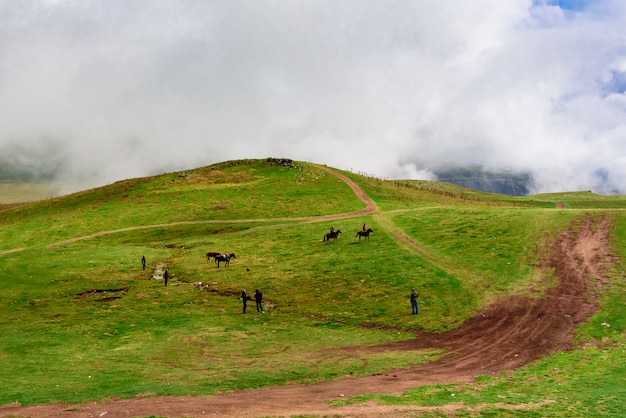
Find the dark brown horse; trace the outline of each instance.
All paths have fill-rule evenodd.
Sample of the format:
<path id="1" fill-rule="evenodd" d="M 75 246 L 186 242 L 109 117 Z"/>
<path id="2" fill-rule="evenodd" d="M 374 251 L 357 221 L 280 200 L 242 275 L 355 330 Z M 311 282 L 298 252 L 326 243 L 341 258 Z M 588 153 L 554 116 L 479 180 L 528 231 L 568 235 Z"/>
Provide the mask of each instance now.
<path id="1" fill-rule="evenodd" d="M 358 231 L 355 237 L 359 237 L 359 242 L 362 236 L 364 239 L 368 239 L 369 241 L 369 236 L 371 232 L 375 232 L 370 228 L 369 228 L 365 231 Z"/>
<path id="2" fill-rule="evenodd" d="M 324 235 L 323 240 L 324 242 L 329 241 L 332 239 L 336 241 L 336 240 L 341 232 L 341 230 L 336 230 L 338 231 L 330 232 Z"/>
<path id="3" fill-rule="evenodd" d="M 222 255 L 222 253 L 216 252 L 207 252 L 206 257 L 209 262 L 212 256 L 215 260 L 215 256 L 216 257 L 220 255 Z"/>
<path id="4" fill-rule="evenodd" d="M 230 259 L 232 258 L 236 258 L 235 253 L 230 253 L 232 254 L 222 254 L 215 256 L 215 261 L 217 262 L 217 266 L 218 268 L 220 267 L 220 263 L 223 262 L 225 263 L 225 266 L 229 266 Z"/>

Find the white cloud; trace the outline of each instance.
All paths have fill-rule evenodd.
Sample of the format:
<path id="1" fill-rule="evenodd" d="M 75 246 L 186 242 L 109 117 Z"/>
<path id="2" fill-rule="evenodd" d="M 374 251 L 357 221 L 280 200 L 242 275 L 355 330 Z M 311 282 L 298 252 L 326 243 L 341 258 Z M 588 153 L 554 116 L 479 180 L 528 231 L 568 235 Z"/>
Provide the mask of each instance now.
<path id="1" fill-rule="evenodd" d="M 626 175 L 623 162 L 625 123 L 626 4 L 619 0 L 584 2 L 562 9 L 555 2 L 526 0 L 408 1 L 226 1 L 38 1 L 4 0 L 0 6 L 0 156 L 16 143 L 37 146 L 48 139 L 65 143 L 65 154 L 75 157 L 65 164 L 66 178 L 83 179 L 82 188 L 122 179 L 208 164 L 232 158 L 288 157 L 392 177 L 433 178 L 429 170 L 443 163 L 481 162 L 491 167 L 532 170 L 541 191 L 587 189 L 611 186 L 626 192 Z"/>

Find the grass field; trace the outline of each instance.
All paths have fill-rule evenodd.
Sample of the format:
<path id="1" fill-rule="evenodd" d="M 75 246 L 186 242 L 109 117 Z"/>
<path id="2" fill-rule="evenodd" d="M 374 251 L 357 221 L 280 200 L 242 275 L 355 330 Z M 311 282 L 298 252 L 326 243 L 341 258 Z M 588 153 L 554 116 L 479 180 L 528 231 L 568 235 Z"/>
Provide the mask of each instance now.
<path id="1" fill-rule="evenodd" d="M 410 339 L 415 329 L 438 332 L 454 329 L 496 297 L 524 293 L 530 284 L 538 284 L 537 250 L 552 234 L 589 211 L 614 213 L 613 241 L 615 254 L 624 260 L 626 249 L 626 197 L 602 197 L 585 192 L 516 197 L 477 192 L 441 183 L 414 181 L 382 181 L 342 171 L 375 199 L 379 212 L 329 220 L 326 216 L 356 212 L 365 207 L 346 183 L 314 165 L 296 162 L 293 167 L 275 166 L 261 160 L 239 160 L 177 173 L 120 182 L 104 187 L 0 210 L 0 405 L 17 402 L 23 405 L 105 399 L 111 397 L 211 394 L 231 389 L 336 379 L 341 376 L 372 374 L 429 361 L 445 353 L 441 350 L 392 353 L 361 352 L 358 358 L 345 358 L 340 348 Z M 601 290 L 602 310 L 578 331 L 579 350 L 556 353 L 516 371 L 479 378 L 467 385 L 427 385 L 398 397 L 369 396 L 346 400 L 347 404 L 373 398 L 382 403 L 425 405 L 460 404 L 454 416 L 619 416 L 626 408 L 626 364 L 624 350 L 626 317 L 624 267 L 620 262 L 612 268 Z M 250 295 L 258 287 L 265 295 L 265 314 L 258 314 L 251 302 L 244 317 L 239 296 L 244 287 Z M 219 268 L 205 257 L 206 251 L 234 252 L 237 256 L 228 267 Z M 420 289 L 420 315 L 411 317 L 408 296 L 411 286 Z M 375 231 L 369 241 L 359 241 L 354 235 L 364 222 Z M 322 237 L 332 225 L 344 232 L 336 242 L 324 243 Z M 400 231 L 419 244 L 419 252 L 397 241 L 394 231 Z M 168 287 L 154 274 L 167 266 L 173 277 Z M 142 254 L 149 260 L 145 271 L 140 268 Z"/>

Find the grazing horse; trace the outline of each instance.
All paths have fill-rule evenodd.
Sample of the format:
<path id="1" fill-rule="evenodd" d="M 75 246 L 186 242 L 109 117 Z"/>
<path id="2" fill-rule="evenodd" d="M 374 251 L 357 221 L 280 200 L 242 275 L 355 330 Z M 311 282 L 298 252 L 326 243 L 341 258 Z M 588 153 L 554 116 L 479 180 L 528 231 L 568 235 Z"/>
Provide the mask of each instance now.
<path id="1" fill-rule="evenodd" d="M 220 266 L 220 262 L 224 262 L 225 266 L 229 266 L 230 259 L 232 258 L 236 258 L 235 253 L 230 253 L 232 254 L 222 254 L 215 256 L 215 260 L 217 264 L 218 269 Z"/>
<path id="2" fill-rule="evenodd" d="M 364 237 L 364 239 L 368 239 L 369 241 L 369 236 L 371 232 L 375 232 L 370 228 L 369 228 L 365 231 L 358 231 L 356 235 L 354 236 L 356 237 L 358 236 L 360 242 L 361 237 Z"/>
<path id="3" fill-rule="evenodd" d="M 341 232 L 341 230 L 338 230 L 334 232 L 330 232 L 324 235 L 323 240 L 324 242 L 329 241 L 332 239 L 336 241 L 336 240 Z"/>
<path id="4" fill-rule="evenodd" d="M 210 258 L 213 257 L 214 259 L 218 256 L 223 254 L 222 253 L 216 252 L 207 252 L 206 257 L 209 262 L 210 260 Z"/>

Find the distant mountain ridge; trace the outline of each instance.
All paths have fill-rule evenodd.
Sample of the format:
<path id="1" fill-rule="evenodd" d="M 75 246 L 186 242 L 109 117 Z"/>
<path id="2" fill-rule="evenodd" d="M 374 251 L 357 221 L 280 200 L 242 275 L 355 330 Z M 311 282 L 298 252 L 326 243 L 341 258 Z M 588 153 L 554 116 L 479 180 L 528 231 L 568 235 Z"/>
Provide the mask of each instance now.
<path id="1" fill-rule="evenodd" d="M 437 181 L 444 182 L 475 190 L 517 196 L 525 196 L 529 194 L 534 181 L 532 175 L 526 172 L 517 172 L 506 170 L 489 170 L 477 165 L 459 166 L 442 168 L 433 172 L 437 177 Z"/>

